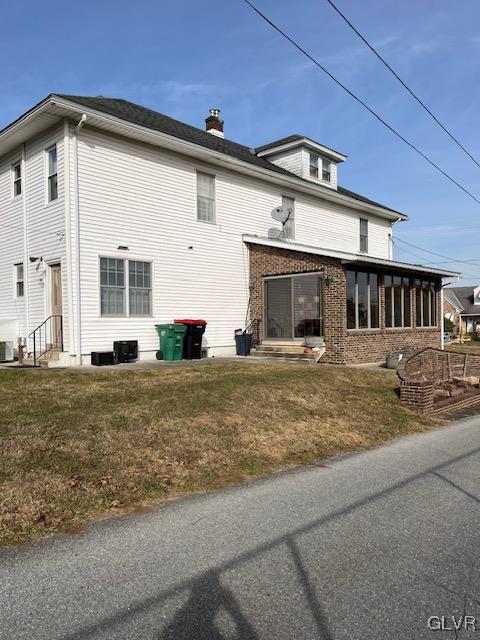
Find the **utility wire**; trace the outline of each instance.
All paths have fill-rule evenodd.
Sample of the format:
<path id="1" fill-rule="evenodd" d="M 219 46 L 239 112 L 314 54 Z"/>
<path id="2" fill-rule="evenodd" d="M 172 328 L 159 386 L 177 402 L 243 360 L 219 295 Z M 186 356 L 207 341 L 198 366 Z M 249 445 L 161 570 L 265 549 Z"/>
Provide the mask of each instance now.
<path id="1" fill-rule="evenodd" d="M 445 177 L 454 184 L 477 203 L 480 205 L 480 200 L 440 167 L 418 148 L 404 137 L 389 124 L 360 98 L 350 90 L 299 44 L 264 14 L 249 0 L 243 0 L 252 10 L 293 45 L 297 49 L 334 81 L 339 86 L 372 115 L 392 133 L 403 142 L 412 149 L 432 166 Z"/>
<path id="2" fill-rule="evenodd" d="M 446 255 L 431 251 L 414 244 L 408 242 L 396 237 L 395 239 L 396 241 L 424 252 L 439 257 L 443 258 L 450 261 L 450 260 L 455 261 L 451 256 L 446 256 Z M 472 265 L 478 268 L 480 265 L 472 261 L 466 260 L 460 260 L 456 261 L 466 264 Z"/>
<path id="3" fill-rule="evenodd" d="M 337 13 L 357 35 L 392 74 L 416 101 L 429 115 L 436 123 L 469 158 L 480 168 L 480 163 L 450 131 L 446 127 L 414 92 L 402 79 L 398 74 L 373 46 L 358 30 L 333 2 L 332 0 L 326 0 Z"/>

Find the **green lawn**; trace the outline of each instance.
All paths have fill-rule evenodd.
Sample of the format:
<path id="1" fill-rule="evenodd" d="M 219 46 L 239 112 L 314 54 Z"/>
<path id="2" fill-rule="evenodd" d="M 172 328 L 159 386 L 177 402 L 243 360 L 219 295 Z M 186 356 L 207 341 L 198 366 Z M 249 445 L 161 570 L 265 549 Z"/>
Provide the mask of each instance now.
<path id="1" fill-rule="evenodd" d="M 322 366 L 211 365 L 203 367 L 86 373 L 0 369 L 0 544 L 19 543 L 55 532 L 72 530 L 96 518 L 138 508 L 188 493 L 213 489 L 293 465 L 312 462 L 342 452 L 373 446 L 405 434 L 428 429 L 439 423 L 431 418 L 411 413 L 399 404 L 397 376 L 381 371 Z"/>

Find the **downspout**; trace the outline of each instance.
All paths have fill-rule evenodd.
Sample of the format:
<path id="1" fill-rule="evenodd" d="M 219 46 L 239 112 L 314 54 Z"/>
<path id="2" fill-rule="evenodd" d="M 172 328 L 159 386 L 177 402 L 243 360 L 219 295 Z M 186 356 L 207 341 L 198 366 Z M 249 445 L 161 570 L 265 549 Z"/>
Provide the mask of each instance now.
<path id="1" fill-rule="evenodd" d="M 75 246 L 76 294 L 76 342 L 75 349 L 78 365 L 82 364 L 81 326 L 81 295 L 80 288 L 81 284 L 80 267 L 80 223 L 79 200 L 79 181 L 78 158 L 78 133 L 83 127 L 87 119 L 86 114 L 83 114 L 79 122 L 74 130 L 74 218 Z"/>
<path id="2" fill-rule="evenodd" d="M 25 142 L 22 146 L 21 166 L 22 186 L 22 206 L 23 228 L 24 280 L 24 288 L 25 322 L 25 336 L 27 343 L 30 330 L 29 299 L 29 270 L 28 241 L 28 228 L 27 205 L 27 184 L 26 161 L 26 146 Z M 27 345 L 25 345 L 27 353 L 29 350 Z"/>
<path id="3" fill-rule="evenodd" d="M 74 325 L 74 316 L 73 293 L 74 289 L 73 282 L 72 243 L 71 197 L 71 177 L 70 154 L 71 149 L 70 126 L 68 119 L 64 119 L 64 188 L 65 210 L 65 222 L 67 277 L 68 313 L 68 326 L 69 346 L 68 350 L 71 357 L 75 352 Z"/>

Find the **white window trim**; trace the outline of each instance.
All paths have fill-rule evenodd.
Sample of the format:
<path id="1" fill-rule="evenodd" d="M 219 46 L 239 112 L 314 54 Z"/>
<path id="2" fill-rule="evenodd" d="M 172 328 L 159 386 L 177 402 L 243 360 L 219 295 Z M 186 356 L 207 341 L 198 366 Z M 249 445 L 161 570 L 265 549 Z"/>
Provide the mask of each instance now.
<path id="1" fill-rule="evenodd" d="M 216 180 L 216 174 L 210 173 L 210 172 L 197 169 L 195 175 L 195 188 L 196 196 L 195 200 L 196 212 L 196 221 L 200 223 L 213 225 L 217 225 L 217 208 L 216 203 L 217 203 Z M 200 174 L 211 177 L 213 180 L 213 220 L 206 220 L 199 218 L 198 213 L 198 175 Z"/>
<path id="2" fill-rule="evenodd" d="M 425 280 L 421 279 L 415 279 L 413 285 L 415 288 L 415 301 L 416 305 L 415 318 L 416 328 L 425 329 L 437 329 L 439 325 L 439 320 L 437 310 L 438 301 L 437 297 L 439 293 L 436 282 L 432 280 Z M 423 305 L 423 289 L 422 282 L 427 282 L 431 287 L 433 284 L 433 305 L 435 321 L 435 324 L 424 325 L 423 323 L 425 316 Z M 421 305 L 420 310 L 422 324 L 417 324 L 417 292 L 419 289 L 422 293 L 420 299 Z M 420 287 L 417 287 L 417 280 L 420 280 Z M 429 295 L 429 306 L 432 302 Z M 431 312 L 431 305 L 430 310 Z"/>
<path id="3" fill-rule="evenodd" d="M 311 179 L 320 183 L 328 184 L 332 184 L 332 160 L 326 156 L 319 154 L 314 152 L 308 151 L 309 156 L 308 161 L 308 177 Z M 329 179 L 323 178 L 324 163 L 327 163 L 328 167 Z M 316 170 L 316 175 L 312 175 L 311 170 L 314 167 Z M 312 159 L 315 159 L 315 162 L 312 162 Z"/>
<path id="4" fill-rule="evenodd" d="M 361 217 L 359 219 L 359 253 L 366 254 L 368 254 L 369 248 L 369 221 L 367 218 Z M 363 220 L 366 224 L 366 229 L 367 233 L 366 234 L 362 234 L 362 222 Z M 366 249 L 362 249 L 362 237 L 366 237 Z"/>
<path id="5" fill-rule="evenodd" d="M 98 254 L 98 318 L 107 320 L 109 319 L 124 318 L 141 319 L 154 317 L 153 309 L 154 303 L 154 263 L 153 259 L 147 259 L 137 256 L 114 255 L 108 254 Z M 125 283 L 124 287 L 125 307 L 125 314 L 103 315 L 101 309 L 101 258 L 106 258 L 124 261 L 124 267 Z M 131 262 L 142 262 L 150 264 L 151 294 L 150 304 L 151 306 L 151 313 L 147 315 L 130 315 L 129 286 L 129 272 L 128 263 Z"/>
<path id="6" fill-rule="evenodd" d="M 59 188 L 58 171 L 59 167 L 58 162 L 58 143 L 56 142 L 45 148 L 45 159 L 44 163 L 45 169 L 45 200 L 46 206 L 52 205 L 53 203 L 57 203 L 59 199 Z M 49 197 L 49 180 L 50 176 L 56 174 L 49 174 L 49 152 L 55 148 L 56 149 L 57 157 L 57 169 L 56 173 L 57 179 L 57 198 L 50 200 Z"/>
<path id="7" fill-rule="evenodd" d="M 13 284 L 14 300 L 23 300 L 25 297 L 25 264 L 22 262 L 18 262 L 13 264 Z M 19 296 L 17 292 L 17 286 L 19 282 L 23 282 L 23 295 Z M 19 266 L 23 266 L 23 280 L 19 280 L 17 275 Z"/>
<path id="8" fill-rule="evenodd" d="M 12 188 L 12 199 L 20 198 L 23 194 L 23 178 L 22 165 L 22 161 L 23 160 L 19 159 L 11 164 L 11 170 L 12 182 L 11 180 Z M 19 178 L 21 190 L 19 194 L 15 194 L 15 184 L 17 181 L 15 178 L 15 169 L 18 165 L 20 168 L 20 178 Z"/>

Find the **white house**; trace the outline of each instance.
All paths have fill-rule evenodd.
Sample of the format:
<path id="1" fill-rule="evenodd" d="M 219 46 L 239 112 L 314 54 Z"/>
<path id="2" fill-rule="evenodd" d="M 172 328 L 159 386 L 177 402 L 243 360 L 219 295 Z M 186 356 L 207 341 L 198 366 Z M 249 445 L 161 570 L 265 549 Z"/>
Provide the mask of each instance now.
<path id="1" fill-rule="evenodd" d="M 139 340 L 140 358 L 154 358 L 159 345 L 154 325 L 180 317 L 203 318 L 209 323 L 203 340 L 209 356 L 234 353 L 234 329 L 251 324 L 259 344 L 300 344 L 308 333 L 325 337 L 325 361 L 343 363 L 381 360 L 386 352 L 441 343 L 441 279 L 452 272 L 392 261 L 392 225 L 407 219 L 405 215 L 340 187 L 336 177 L 346 156 L 298 134 L 252 149 L 225 139 L 218 110 L 211 110 L 204 131 L 124 100 L 51 94 L 0 132 L 0 341 L 26 339 L 29 352 L 44 347 L 59 352 L 60 365 L 89 363 L 91 351 L 112 349 L 113 340 Z M 272 210 L 282 205 L 289 217 L 284 225 L 272 219 Z"/>

